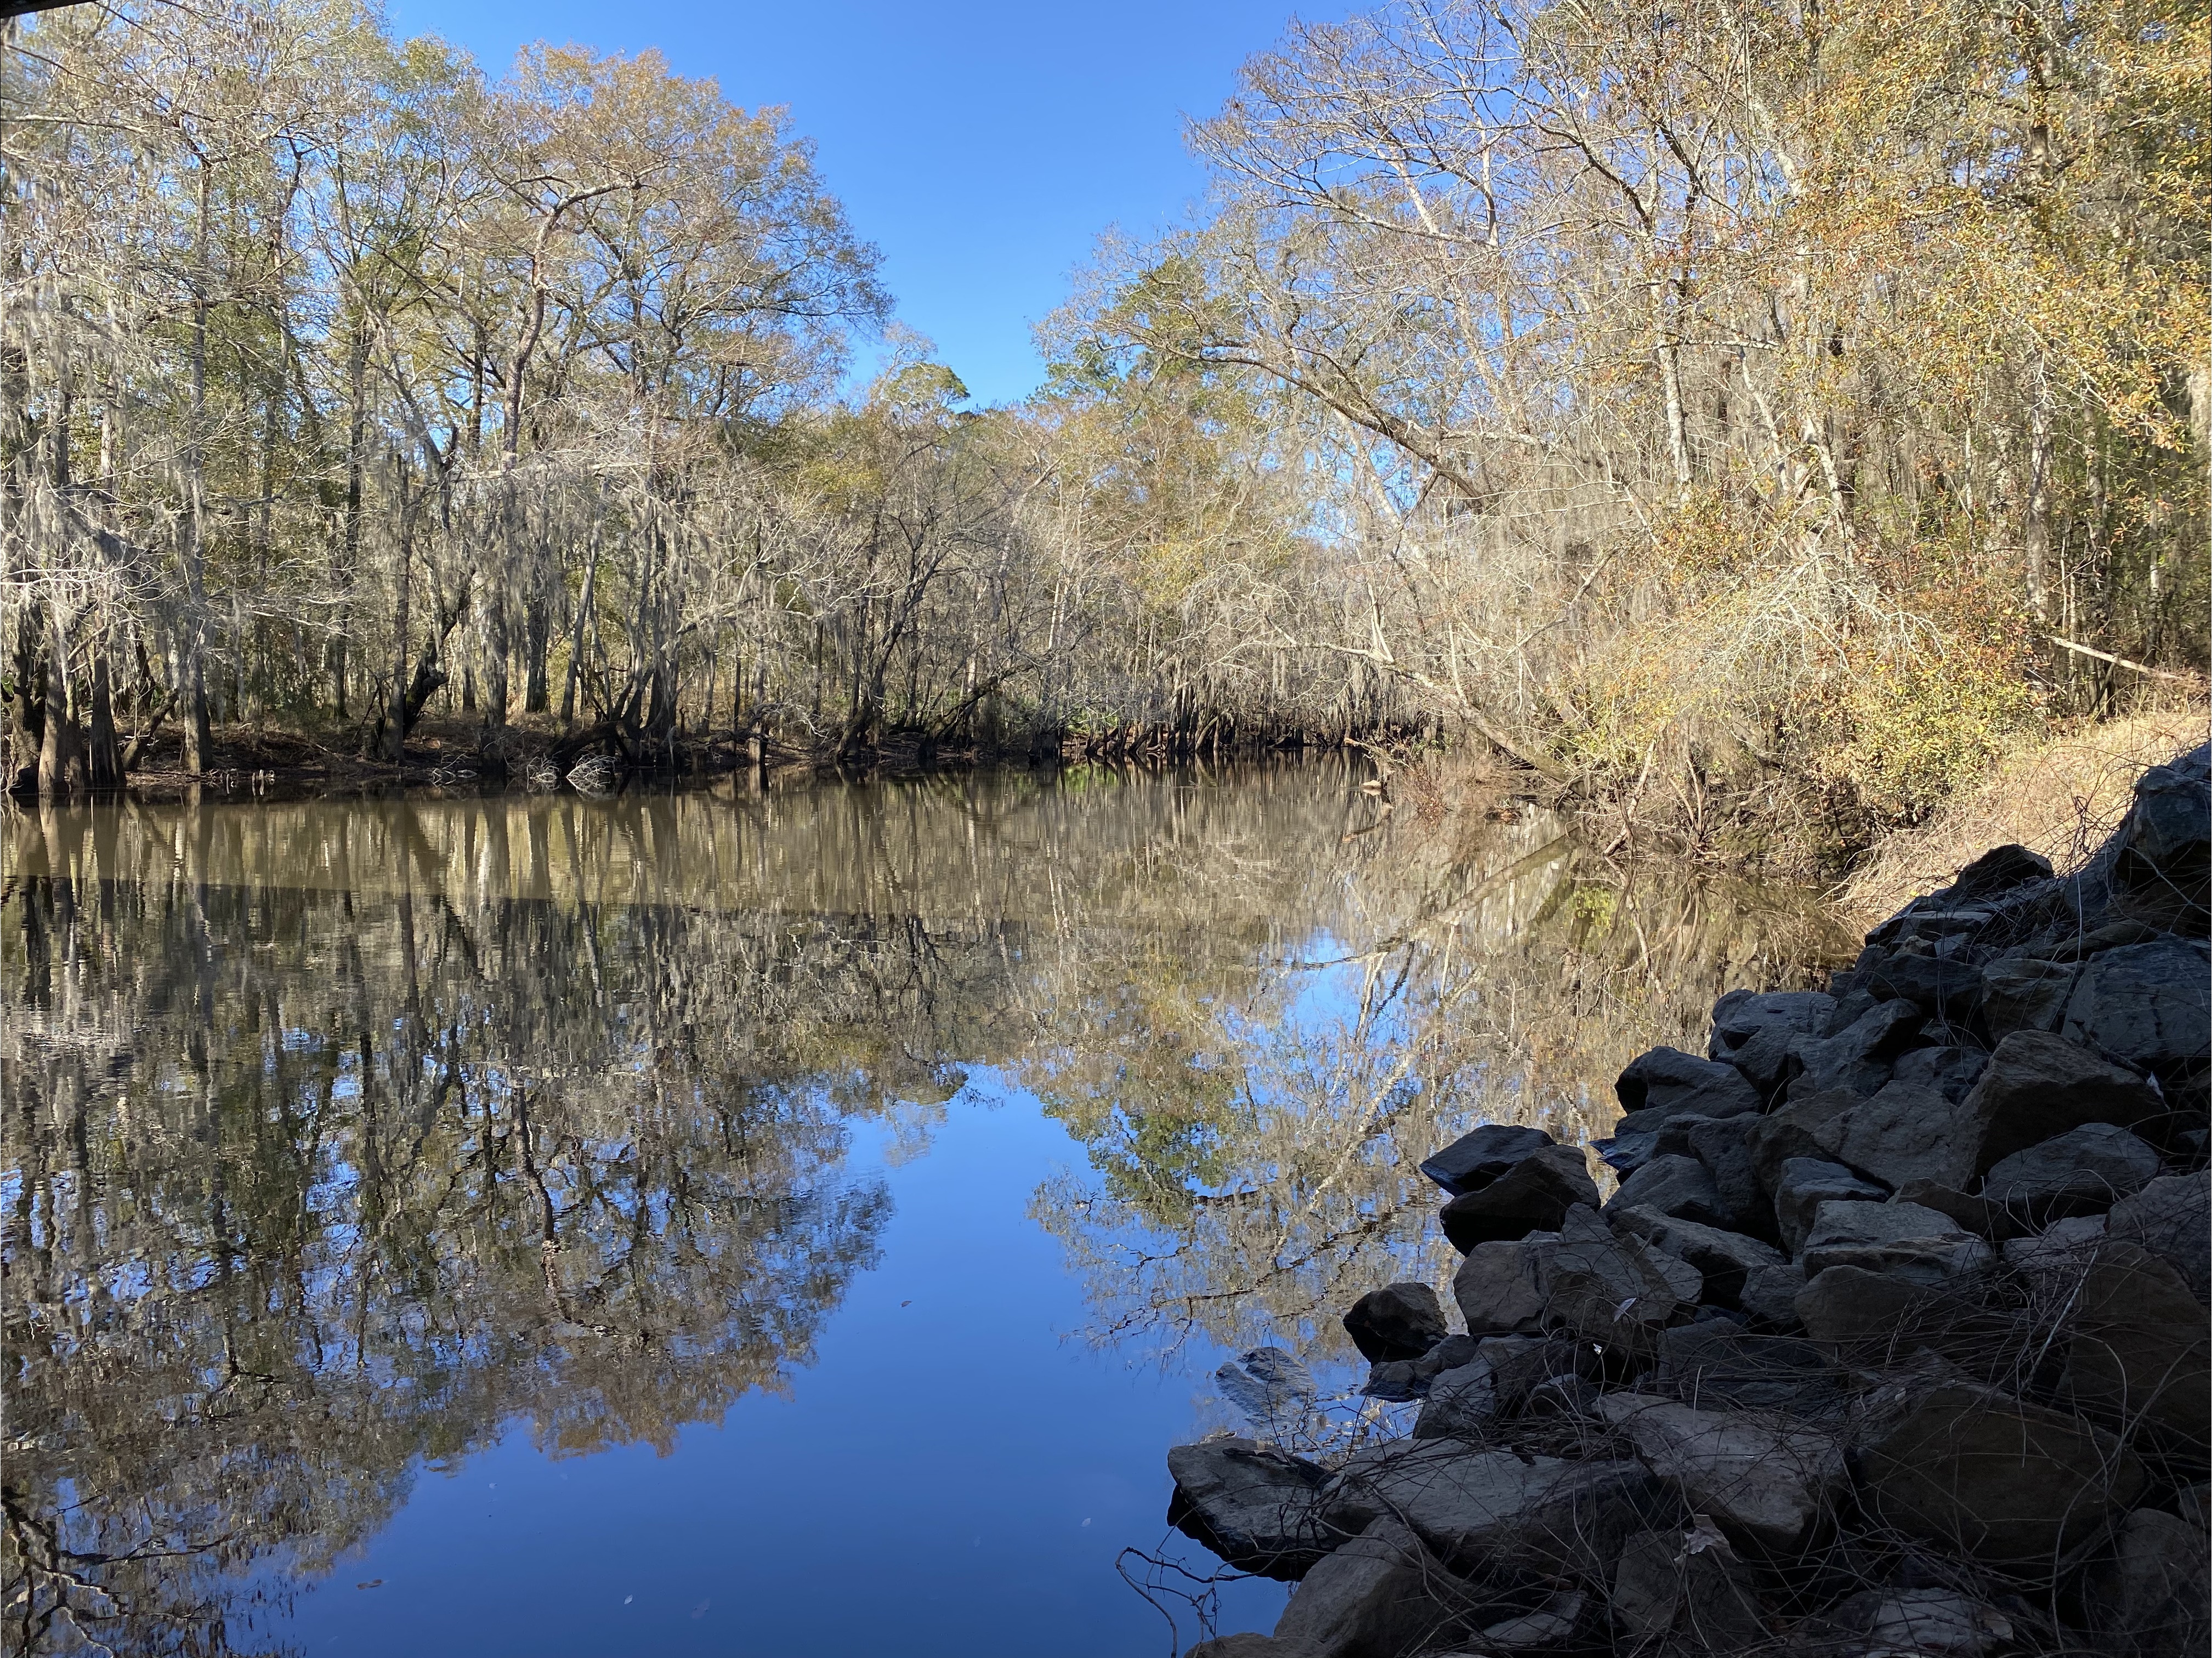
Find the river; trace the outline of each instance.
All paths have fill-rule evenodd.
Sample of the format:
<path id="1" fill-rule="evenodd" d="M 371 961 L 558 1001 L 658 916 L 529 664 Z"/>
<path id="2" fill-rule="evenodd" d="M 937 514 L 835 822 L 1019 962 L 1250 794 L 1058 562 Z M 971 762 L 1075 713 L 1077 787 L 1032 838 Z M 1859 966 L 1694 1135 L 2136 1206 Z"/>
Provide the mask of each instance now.
<path id="1" fill-rule="evenodd" d="M 1619 1065 L 1656 1042 L 1686 1042 L 1724 987 L 1802 985 L 1850 950 L 1813 895 L 1607 858 L 1539 813 L 1442 811 L 1432 793 L 1382 799 L 1346 764 L 1311 761 L 1170 774 L 1087 768 L 619 794 L 131 804 L 15 813 L 7 823 L 0 953 L 5 1295 L 7 1649 L 12 1652 L 819 1655 L 1105 1658 L 1171 1653 L 1201 1632 L 1270 1626 L 1282 1586 L 1231 1581 L 1164 1527 L 1167 1445 L 1240 1420 L 1211 1381 L 1224 1359 L 1261 1342 L 1299 1352 L 1357 1432 L 1358 1370 L 1331 1311 L 1393 1278 L 1449 1276 L 1419 1158 L 1477 1121 L 1533 1122 L 1570 1141 L 1604 1133 Z"/>

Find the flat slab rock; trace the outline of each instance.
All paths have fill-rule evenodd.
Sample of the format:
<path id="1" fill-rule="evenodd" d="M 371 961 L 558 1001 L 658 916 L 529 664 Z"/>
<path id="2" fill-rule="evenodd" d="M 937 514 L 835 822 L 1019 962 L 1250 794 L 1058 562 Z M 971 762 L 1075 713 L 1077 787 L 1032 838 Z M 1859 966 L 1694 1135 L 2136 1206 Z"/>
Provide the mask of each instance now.
<path id="1" fill-rule="evenodd" d="M 1928 1388 L 1911 1399 L 1874 1434 L 1860 1455 L 1869 1499 L 1882 1519 L 1912 1535 L 1995 1564 L 2045 1562 L 2096 1535 L 2109 1520 L 2132 1506 L 2142 1492 L 2147 1478 L 2141 1462 L 2111 1435 L 2077 1417 L 1961 1382 Z"/>
<path id="2" fill-rule="evenodd" d="M 1170 1448 L 1167 1465 L 1175 1482 L 1167 1522 L 1239 1570 L 1286 1581 L 1299 1578 L 1342 1540 L 1323 1525 L 1319 1491 L 1328 1474 L 1316 1465 L 1249 1439 L 1224 1437 Z"/>
<path id="3" fill-rule="evenodd" d="M 1540 1456 L 1525 1460 L 1514 1453 L 1474 1451 L 1451 1439 L 1400 1441 L 1354 1454 L 1324 1489 L 1328 1521 L 1342 1531 L 1359 1529 L 1388 1515 L 1402 1519 L 1438 1557 L 1463 1569 L 1566 1558 L 1587 1548 L 1592 1533 L 1626 1523 L 1649 1499 L 1651 1478 L 1638 1462 L 1622 1461 L 1575 1461 Z"/>
<path id="4" fill-rule="evenodd" d="M 1795 1418 L 1745 1411 L 1717 1412 L 1642 1395 L 1611 1394 L 1596 1401 L 1601 1418 L 1635 1443 L 1638 1457 L 1654 1474 L 1679 1486 L 1691 1510 L 1709 1515 L 1727 1532 L 1764 1552 L 1779 1554 L 1802 1547 L 1827 1510 L 1845 1480 L 1844 1447 L 1835 1436 Z"/>
<path id="5" fill-rule="evenodd" d="M 2161 1172 L 2158 1151 L 2137 1135 L 2110 1123 L 2087 1124 L 1998 1161 L 1984 1178 L 1982 1199 L 2035 1218 L 2105 1209 L 2141 1190 Z"/>
<path id="6" fill-rule="evenodd" d="M 1834 1414 L 1844 1405 L 1844 1378 L 1818 1345 L 1805 1339 L 1753 1333 L 1723 1320 L 1710 1320 L 1670 1329 L 1662 1337 L 1657 1382 L 1687 1404 L 1702 1408 L 1746 1408 L 1813 1418 Z"/>
<path id="7" fill-rule="evenodd" d="M 1314 1565 L 1294 1589 L 1274 1631 L 1274 1651 L 1294 1651 L 1304 1658 L 1355 1658 L 1355 1655 L 1401 1653 L 1413 1650 L 1450 1631 L 1459 1619 L 1453 1582 L 1413 1532 L 1395 1518 L 1382 1517 Z"/>
<path id="8" fill-rule="evenodd" d="M 1984 1173 L 2005 1158 L 2086 1123 L 2107 1123 L 2126 1127 L 2164 1115 L 2167 1105 L 2152 1083 L 2057 1035 L 2023 1029 L 2004 1038 L 1993 1051 L 1986 1069 L 1962 1104 L 1963 1131 L 1976 1139 L 1974 1170 Z"/>
<path id="9" fill-rule="evenodd" d="M 2170 938 L 2104 951 L 2090 958 L 2074 983 L 2060 1029 L 2067 1038 L 2110 1054 L 2161 1077 L 2174 1077 L 2201 1067 L 2212 1044 L 2212 957 L 2203 941 Z"/>
<path id="10" fill-rule="evenodd" d="M 1419 1171 L 1449 1194 L 1457 1196 L 1494 1182 L 1525 1157 L 1555 1144 L 1552 1136 L 1540 1129 L 1520 1125 L 1486 1124 L 1470 1132 L 1420 1163 Z"/>
<path id="11" fill-rule="evenodd" d="M 1820 1203 L 1799 1259 L 1810 1278 L 1833 1266 L 1856 1266 L 1937 1288 L 1990 1265 L 1996 1255 L 1989 1243 L 1942 1212 L 1914 1204 L 1894 1201 L 1832 1200 Z"/>

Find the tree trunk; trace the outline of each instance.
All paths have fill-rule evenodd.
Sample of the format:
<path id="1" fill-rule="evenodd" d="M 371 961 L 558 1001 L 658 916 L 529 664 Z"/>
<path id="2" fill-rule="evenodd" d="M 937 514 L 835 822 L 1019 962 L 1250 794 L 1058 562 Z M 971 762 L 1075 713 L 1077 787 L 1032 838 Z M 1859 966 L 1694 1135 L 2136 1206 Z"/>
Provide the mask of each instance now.
<path id="1" fill-rule="evenodd" d="M 573 725 L 579 677 L 582 662 L 586 627 L 594 610 L 594 594 L 599 554 L 599 527 L 595 519 L 591 537 L 586 579 L 573 623 L 563 695 L 558 717 L 564 729 Z"/>
<path id="2" fill-rule="evenodd" d="M 550 707 L 547 669 L 551 619 L 549 607 L 541 588 L 526 604 L 524 616 L 525 712 L 542 714 Z"/>
<path id="3" fill-rule="evenodd" d="M 481 636 L 483 671 L 483 687 L 484 725 L 493 732 L 502 728 L 506 723 L 509 693 L 508 673 L 510 653 L 510 610 L 505 579 L 491 583 L 482 614 Z M 514 569 L 512 560 L 503 562 L 503 573 Z"/>
<path id="4" fill-rule="evenodd" d="M 40 795 L 52 799 L 83 784 L 83 744 L 69 695 L 70 665 L 69 633 L 73 618 L 64 616 L 58 606 L 50 604 L 49 656 L 38 768 L 38 786 Z"/>
<path id="5" fill-rule="evenodd" d="M 123 754 L 113 713 L 111 671 L 107 650 L 102 646 L 93 652 L 89 750 L 87 767 L 88 784 L 94 790 L 114 790 L 123 786 L 125 773 Z"/>
<path id="6" fill-rule="evenodd" d="M 343 721 L 348 713 L 348 653 L 350 603 L 361 553 L 364 458 L 363 452 L 367 426 L 366 374 L 370 337 L 365 319 L 356 319 L 348 358 L 348 392 L 350 407 L 342 557 L 332 576 L 340 598 L 325 661 L 331 678 L 337 718 Z"/>
<path id="7" fill-rule="evenodd" d="M 2051 546 L 2050 489 L 2053 455 L 2051 399 L 2047 367 L 2039 358 L 2034 367 L 2029 416 L 2027 495 L 2023 522 L 2023 541 L 2027 594 L 2030 608 L 2039 620 L 2048 621 L 2050 609 L 2049 572 Z"/>
<path id="8" fill-rule="evenodd" d="M 386 711 L 380 725 L 383 758 L 396 762 L 402 757 L 406 736 L 412 722 L 409 711 L 408 682 L 412 545 L 416 503 L 410 496 L 403 461 L 399 478 L 400 506 L 394 610 L 394 659 Z"/>
<path id="9" fill-rule="evenodd" d="M 198 168 L 198 206 L 189 374 L 188 430 L 184 448 L 185 502 L 179 529 L 179 556 L 185 584 L 185 611 L 180 640 L 185 716 L 184 769 L 196 774 L 204 770 L 212 748 L 205 661 L 208 624 L 203 548 L 209 264 L 209 185 L 206 160 L 200 158 Z"/>

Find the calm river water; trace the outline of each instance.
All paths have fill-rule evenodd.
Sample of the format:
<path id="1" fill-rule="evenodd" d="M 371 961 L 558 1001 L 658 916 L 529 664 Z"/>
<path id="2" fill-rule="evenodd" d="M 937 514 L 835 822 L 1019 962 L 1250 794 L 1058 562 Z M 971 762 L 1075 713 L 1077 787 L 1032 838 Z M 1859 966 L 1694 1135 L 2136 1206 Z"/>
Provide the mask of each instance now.
<path id="1" fill-rule="evenodd" d="M 1380 1282 L 1449 1273 L 1418 1159 L 1478 1120 L 1533 1121 L 1568 1139 L 1604 1131 L 1618 1065 L 1654 1042 L 1686 1039 L 1723 987 L 1801 983 L 1848 948 L 1808 896 L 1607 861 L 1547 823 L 1386 809 L 1343 767 L 1315 762 L 1198 774 L 1019 774 L 653 794 L 131 805 L 18 814 L 2 825 L 0 1095 L 4 1095 L 5 1646 L 11 1652 L 586 1655 L 1100 1658 L 1168 1654 L 1201 1632 L 1188 1590 L 1223 1631 L 1270 1625 L 1285 1592 L 1267 1582 L 1196 1586 L 1211 1558 L 1165 1533 L 1167 1446 L 1238 1419 L 1211 1382 L 1223 1359 L 1262 1341 L 1297 1350 L 1334 1394 L 1357 1381 L 1335 1314 Z"/>

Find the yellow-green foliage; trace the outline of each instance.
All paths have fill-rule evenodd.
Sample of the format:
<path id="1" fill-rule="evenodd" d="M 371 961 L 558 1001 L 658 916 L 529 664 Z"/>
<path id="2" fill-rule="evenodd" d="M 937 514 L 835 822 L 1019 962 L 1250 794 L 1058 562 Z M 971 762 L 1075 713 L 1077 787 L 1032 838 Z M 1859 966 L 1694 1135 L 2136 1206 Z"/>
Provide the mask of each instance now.
<path id="1" fill-rule="evenodd" d="M 1917 821 L 1949 794 L 1979 780 L 1996 756 L 2036 722 L 2041 711 L 2038 693 L 2027 676 L 2025 630 L 2008 628 L 2001 616 L 1978 625 L 1970 618 L 1939 616 L 1902 641 L 1867 659 L 1848 662 L 1831 701 L 1840 740 L 1818 755 L 1822 770 L 1852 786 L 1863 805 L 1892 821 Z"/>

